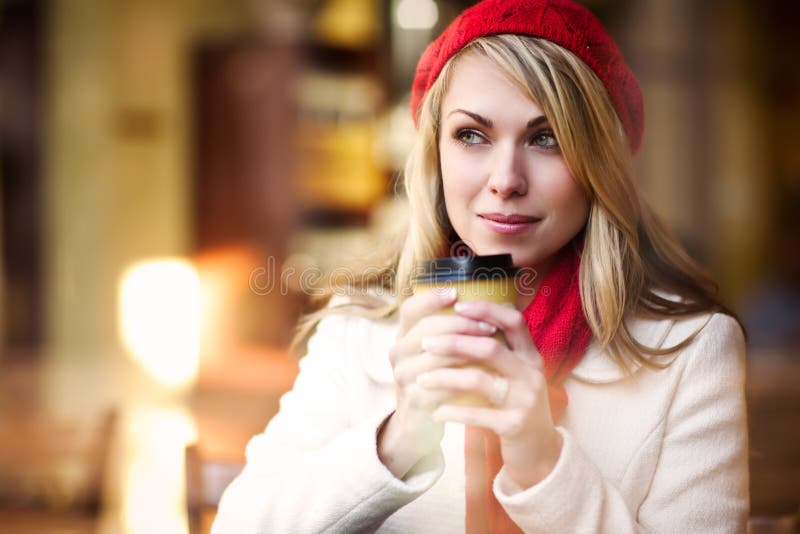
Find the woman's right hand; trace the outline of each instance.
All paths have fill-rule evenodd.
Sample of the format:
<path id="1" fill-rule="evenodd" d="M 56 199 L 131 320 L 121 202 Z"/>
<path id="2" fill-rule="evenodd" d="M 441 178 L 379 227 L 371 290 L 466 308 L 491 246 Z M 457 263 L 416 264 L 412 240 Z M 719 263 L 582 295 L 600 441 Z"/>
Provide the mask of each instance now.
<path id="1" fill-rule="evenodd" d="M 443 423 L 434 421 L 430 415 L 453 393 L 449 391 L 438 391 L 424 388 L 417 382 L 417 377 L 436 368 L 464 365 L 464 360 L 458 357 L 428 354 L 420 345 L 426 336 L 452 333 L 481 336 L 491 336 L 497 329 L 492 325 L 453 314 L 441 313 L 443 308 L 451 307 L 458 297 L 454 288 L 421 292 L 410 297 L 403 302 L 399 310 L 399 327 L 396 341 L 389 354 L 396 388 L 396 409 L 383 426 L 378 436 L 378 453 L 381 460 L 396 477 L 402 479 L 416 463 L 440 445 L 444 430 Z"/>

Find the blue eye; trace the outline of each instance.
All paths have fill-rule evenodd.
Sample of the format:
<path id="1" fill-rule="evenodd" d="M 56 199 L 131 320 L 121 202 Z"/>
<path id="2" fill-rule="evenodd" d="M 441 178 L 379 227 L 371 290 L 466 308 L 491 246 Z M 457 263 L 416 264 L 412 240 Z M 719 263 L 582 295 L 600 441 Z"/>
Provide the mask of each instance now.
<path id="1" fill-rule="evenodd" d="M 531 138 L 531 143 L 535 146 L 540 148 L 549 149 L 553 149 L 559 146 L 557 141 L 553 132 L 549 130 L 545 130 L 537 133 Z"/>
<path id="2" fill-rule="evenodd" d="M 467 129 L 458 131 L 455 136 L 456 140 L 465 145 L 468 146 L 479 144 L 484 141 L 484 137 L 476 131 Z"/>

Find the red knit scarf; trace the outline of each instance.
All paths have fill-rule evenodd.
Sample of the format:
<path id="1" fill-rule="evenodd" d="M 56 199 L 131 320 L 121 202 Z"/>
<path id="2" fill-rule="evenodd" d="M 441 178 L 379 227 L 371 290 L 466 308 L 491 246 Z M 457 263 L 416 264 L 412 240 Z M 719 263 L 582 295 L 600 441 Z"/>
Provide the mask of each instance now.
<path id="1" fill-rule="evenodd" d="M 567 396 L 563 384 L 564 379 L 581 359 L 591 338 L 591 331 L 582 309 L 579 287 L 579 277 L 580 255 L 574 243 L 570 242 L 558 254 L 553 264 L 545 275 L 533 300 L 523 312 L 532 340 L 543 358 L 545 375 L 548 385 L 548 396 L 553 422 L 563 413 L 567 404 Z M 498 436 L 489 430 L 468 426 L 465 430 L 466 518 L 466 533 L 471 534 L 502 534 L 522 532 L 497 501 L 492 490 L 493 481 L 503 464 Z"/>

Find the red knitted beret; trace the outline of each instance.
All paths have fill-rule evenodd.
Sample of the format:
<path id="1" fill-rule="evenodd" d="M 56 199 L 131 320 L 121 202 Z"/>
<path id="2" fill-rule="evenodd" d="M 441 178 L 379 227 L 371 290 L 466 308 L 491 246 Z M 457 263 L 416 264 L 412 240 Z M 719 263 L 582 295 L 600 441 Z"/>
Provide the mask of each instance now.
<path id="1" fill-rule="evenodd" d="M 589 66 L 605 86 L 626 132 L 631 149 L 635 152 L 640 146 L 643 130 L 643 99 L 640 87 L 617 46 L 596 17 L 585 8 L 569 0 L 484 0 L 462 12 L 423 53 L 417 67 L 412 87 L 411 108 L 415 124 L 423 98 L 438 76 L 445 63 L 469 42 L 479 37 L 500 34 L 517 34 L 541 38 L 552 42 L 572 52 Z"/>

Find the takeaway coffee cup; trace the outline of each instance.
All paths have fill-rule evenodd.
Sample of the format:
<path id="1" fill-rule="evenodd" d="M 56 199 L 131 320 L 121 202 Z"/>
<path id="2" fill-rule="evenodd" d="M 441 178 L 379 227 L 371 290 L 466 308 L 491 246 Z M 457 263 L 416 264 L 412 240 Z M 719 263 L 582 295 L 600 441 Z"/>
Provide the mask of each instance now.
<path id="1" fill-rule="evenodd" d="M 457 292 L 457 300 L 462 301 L 476 300 L 492 302 L 511 306 L 515 306 L 517 293 L 515 282 L 518 270 L 513 264 L 511 254 L 501 254 L 497 255 L 452 257 L 437 258 L 420 262 L 413 283 L 414 294 L 424 291 L 454 287 Z M 471 394 L 465 394 L 451 398 L 448 402 L 454 404 L 489 405 L 488 401 L 482 396 Z M 452 307 L 442 309 L 439 313 L 454 313 Z M 503 340 L 503 333 L 499 331 L 494 334 L 495 338 Z"/>

